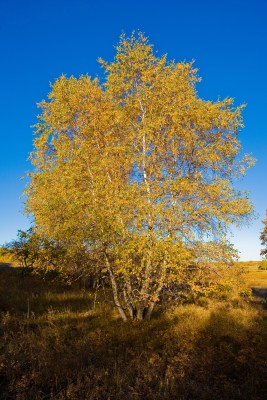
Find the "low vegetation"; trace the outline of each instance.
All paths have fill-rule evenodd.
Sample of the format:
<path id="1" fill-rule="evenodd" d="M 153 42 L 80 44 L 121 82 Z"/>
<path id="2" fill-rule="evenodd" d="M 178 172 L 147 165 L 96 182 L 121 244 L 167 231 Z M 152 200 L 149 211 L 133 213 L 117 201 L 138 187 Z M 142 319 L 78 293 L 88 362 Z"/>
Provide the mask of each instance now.
<path id="1" fill-rule="evenodd" d="M 259 269 L 262 270 L 267 270 L 267 260 L 262 260 L 259 265 Z"/>
<path id="2" fill-rule="evenodd" d="M 267 323 L 264 299 L 256 298 L 251 302 L 248 296 L 244 298 L 233 294 L 224 300 L 212 300 L 204 296 L 194 301 L 185 299 L 166 310 L 159 304 L 151 321 L 133 322 L 123 322 L 114 310 L 112 295 L 109 288 L 87 290 L 37 275 L 22 273 L 20 268 L 0 269 L 0 302 L 1 312 L 0 333 L 1 337 L 0 386 L 0 399 L 74 399 L 184 399 L 266 399 L 267 367 L 266 361 Z M 265 272 L 256 270 L 251 272 L 262 276 Z"/>

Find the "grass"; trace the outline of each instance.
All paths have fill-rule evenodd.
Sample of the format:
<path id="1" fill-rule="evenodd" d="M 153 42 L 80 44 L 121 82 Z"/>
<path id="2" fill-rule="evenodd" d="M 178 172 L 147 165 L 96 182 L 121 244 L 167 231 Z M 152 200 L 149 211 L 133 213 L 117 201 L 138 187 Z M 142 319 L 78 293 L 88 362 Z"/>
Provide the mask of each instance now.
<path id="1" fill-rule="evenodd" d="M 267 398 L 267 348 L 267 319 L 264 303 L 250 303 L 236 297 L 222 302 L 207 300 L 202 305 L 190 304 L 175 306 L 164 314 L 159 308 L 150 322 L 136 323 L 123 323 L 114 311 L 108 290 L 99 292 L 95 299 L 95 293 L 44 280 L 37 276 L 22 276 L 19 269 L 0 271 L 0 399 L 37 400 L 51 399 L 94 400 L 142 400 L 176 399 L 181 400 L 226 400 L 245 399 L 258 400 Z"/>
<path id="2" fill-rule="evenodd" d="M 248 265 L 244 265 L 244 268 L 246 272 L 246 281 L 248 286 L 250 287 L 259 288 L 263 288 L 267 289 L 267 270 L 261 270 L 259 269 L 260 261 L 259 262 L 255 262 L 245 263 Z"/>

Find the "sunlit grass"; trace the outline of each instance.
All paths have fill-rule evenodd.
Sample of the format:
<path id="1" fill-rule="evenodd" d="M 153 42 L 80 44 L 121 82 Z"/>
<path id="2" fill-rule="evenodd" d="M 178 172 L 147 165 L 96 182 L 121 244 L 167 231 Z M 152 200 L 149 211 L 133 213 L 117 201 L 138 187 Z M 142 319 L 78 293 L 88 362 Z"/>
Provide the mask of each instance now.
<path id="1" fill-rule="evenodd" d="M 266 288 L 267 290 L 267 271 L 259 271 L 255 272 L 251 272 L 247 273 L 247 277 L 246 278 L 248 286 L 258 288 Z"/>
<path id="2" fill-rule="evenodd" d="M 267 291 L 267 270 L 261 270 L 259 269 L 260 261 L 251 261 L 249 262 L 240 262 L 239 265 L 241 265 L 244 269 L 245 273 L 245 277 L 246 283 L 248 287 L 259 288 L 266 288 Z"/>

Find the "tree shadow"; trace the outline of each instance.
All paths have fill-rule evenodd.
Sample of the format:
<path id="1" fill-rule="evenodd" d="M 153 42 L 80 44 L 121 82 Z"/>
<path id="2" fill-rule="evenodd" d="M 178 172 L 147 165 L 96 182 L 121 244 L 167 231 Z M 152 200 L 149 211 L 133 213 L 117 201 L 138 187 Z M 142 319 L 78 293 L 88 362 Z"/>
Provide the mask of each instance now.
<path id="1" fill-rule="evenodd" d="M 13 267 L 12 263 L 4 262 L 5 263 L 1 262 L 0 263 L 0 271 L 13 271 Z"/>
<path id="2" fill-rule="evenodd" d="M 203 400 L 214 399 L 228 400 L 245 399 L 255 400 L 267 398 L 267 349 L 266 345 L 267 341 L 267 317 L 255 317 L 253 323 L 247 326 L 239 321 L 229 310 L 221 310 L 212 313 L 205 327 L 199 334 L 198 340 L 195 342 L 194 356 L 186 374 L 186 398 Z"/>
<path id="3" fill-rule="evenodd" d="M 22 275 L 23 267 L 14 267 L 7 265 L 2 269 L 0 266 L 0 311 L 8 311 L 15 314 L 28 313 L 34 313 L 39 315 L 45 313 L 50 309 L 56 309 L 59 311 L 69 310 L 76 311 L 81 310 L 83 311 L 92 308 L 93 297 L 89 292 L 83 291 L 78 288 L 73 288 L 61 282 L 56 282 L 49 280 L 42 279 L 40 276 L 31 274 Z"/>
<path id="4" fill-rule="evenodd" d="M 148 399 L 219 400 L 264 400 L 267 395 L 266 387 L 267 379 L 266 362 L 267 320 L 256 320 L 247 327 L 227 310 L 220 310 L 212 313 L 206 324 L 196 335 L 194 339 L 184 343 L 174 334 L 178 319 L 162 318 L 140 323 L 126 323 L 110 318 L 100 321 L 98 315 L 81 318 L 68 318 L 67 339 L 64 339 L 65 351 L 59 358 L 55 355 L 58 363 L 62 362 L 67 374 L 79 364 L 82 377 L 76 391 L 85 399 L 93 398 L 98 399 L 112 398 L 117 399 Z M 87 340 L 78 340 L 79 346 L 74 343 L 83 334 Z M 97 393 L 96 398 L 91 394 Z M 80 332 L 76 327 L 80 325 Z"/>
<path id="5" fill-rule="evenodd" d="M 263 299 L 267 300 L 267 288 L 261 288 L 253 287 L 252 290 L 252 294 L 257 297 L 259 297 Z"/>

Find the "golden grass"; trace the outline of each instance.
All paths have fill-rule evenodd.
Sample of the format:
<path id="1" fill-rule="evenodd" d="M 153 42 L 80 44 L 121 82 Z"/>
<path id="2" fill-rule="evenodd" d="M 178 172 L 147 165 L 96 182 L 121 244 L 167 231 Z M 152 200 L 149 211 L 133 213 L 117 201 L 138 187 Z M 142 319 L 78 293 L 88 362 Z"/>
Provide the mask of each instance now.
<path id="1" fill-rule="evenodd" d="M 259 269 L 260 261 L 252 261 L 248 262 L 239 262 L 238 264 L 244 268 L 246 285 L 249 287 L 254 288 L 259 288 L 266 289 L 267 291 L 267 270 L 261 270 Z"/>
<path id="2" fill-rule="evenodd" d="M 267 290 L 267 271 L 258 271 L 254 272 L 248 272 L 246 275 L 246 281 L 248 286 L 250 287 L 261 288 L 266 288 Z"/>
<path id="3" fill-rule="evenodd" d="M 247 399 L 258 400 L 266 398 L 267 368 L 266 360 L 267 326 L 266 310 L 236 297 L 228 300 L 218 302 L 208 299 L 202 305 L 190 304 L 175 306 L 164 314 L 158 309 L 150 322 L 136 323 L 123 323 L 113 308 L 108 290 L 100 291 L 96 300 L 93 292 L 67 287 L 62 284 L 46 281 L 37 276 L 23 276 L 17 271 L 0 271 L 0 305 L 2 310 L 0 324 L 0 399 L 37 400 L 45 399 L 56 400 L 70 399 L 75 400 L 142 400 L 178 399 L 221 400 Z"/>

